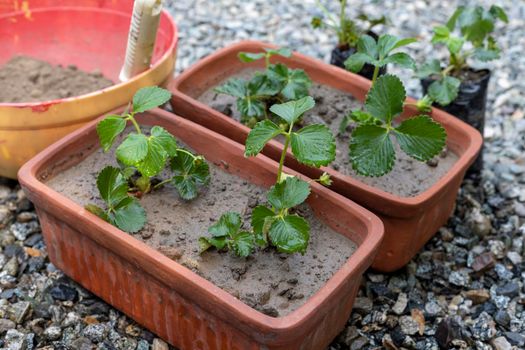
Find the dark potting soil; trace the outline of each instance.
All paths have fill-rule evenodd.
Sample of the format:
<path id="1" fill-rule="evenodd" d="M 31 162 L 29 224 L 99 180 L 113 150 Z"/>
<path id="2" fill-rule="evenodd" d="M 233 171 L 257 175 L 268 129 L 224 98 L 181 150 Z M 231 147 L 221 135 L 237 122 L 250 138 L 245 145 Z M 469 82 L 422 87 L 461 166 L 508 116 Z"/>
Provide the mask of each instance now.
<path id="1" fill-rule="evenodd" d="M 298 210 L 310 224 L 311 230 L 310 244 L 304 256 L 299 254 L 290 255 L 277 253 L 274 249 L 259 250 L 248 259 L 240 259 L 227 252 L 209 251 L 199 255 L 198 238 L 207 234 L 207 230 L 224 212 L 233 211 L 240 212 L 248 223 L 253 208 L 259 204 L 266 204 L 266 189 L 252 184 L 243 179 L 226 172 L 210 163 L 211 177 L 210 185 L 203 189 L 198 198 L 189 202 L 182 200 L 174 189 L 168 186 L 148 194 L 140 200 L 147 213 L 148 222 L 144 229 L 133 236 L 172 259 L 180 263 L 257 310 L 274 317 L 286 315 L 302 305 L 329 280 L 355 251 L 356 246 L 353 242 L 329 228 L 316 218 L 308 205 L 301 205 Z M 96 151 L 79 164 L 65 171 L 48 181 L 49 186 L 83 206 L 89 203 L 104 205 L 98 198 L 95 179 L 98 173 L 105 165 L 115 164 L 113 153 L 105 154 L 101 151 Z"/>
<path id="2" fill-rule="evenodd" d="M 5 87 L 0 90 L 0 102 L 16 103 L 17 102 L 37 102 L 77 96 L 89 93 L 115 84 L 105 77 L 99 72 L 86 72 L 79 70 L 76 66 L 72 65 L 66 67 L 58 66 L 54 66 L 47 62 L 24 56 L 15 56 L 9 60 L 6 64 L 0 67 L 0 86 Z"/>
<path id="3" fill-rule="evenodd" d="M 344 174 L 351 176 L 362 182 L 392 194 L 404 197 L 412 197 L 424 192 L 446 174 L 459 158 L 453 152 L 445 151 L 427 164 L 418 161 L 401 152 L 396 144 L 396 155 L 397 159 L 393 171 L 381 177 L 366 177 L 357 175 L 351 168 L 348 152 L 349 136 L 351 127 L 350 125 L 346 134 L 336 137 L 336 160 L 329 166 Z M 361 108 L 362 103 L 348 93 L 323 85 L 314 83 L 309 92 L 316 101 L 316 107 L 303 116 L 303 124 L 321 123 L 327 125 L 336 136 L 341 120 L 349 111 Z M 215 93 L 212 88 L 200 95 L 197 99 L 213 108 L 230 116 L 239 121 L 241 116 L 236 107 L 235 98 L 231 96 Z M 249 78 L 253 73 L 253 69 L 245 69 L 233 77 Z"/>

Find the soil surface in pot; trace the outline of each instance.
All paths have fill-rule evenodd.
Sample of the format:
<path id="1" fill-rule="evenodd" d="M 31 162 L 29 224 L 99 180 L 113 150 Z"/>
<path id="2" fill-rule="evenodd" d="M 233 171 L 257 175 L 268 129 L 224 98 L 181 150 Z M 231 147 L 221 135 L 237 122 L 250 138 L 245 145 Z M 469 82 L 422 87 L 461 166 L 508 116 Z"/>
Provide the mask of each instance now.
<path id="1" fill-rule="evenodd" d="M 35 102 L 46 101 L 77 96 L 96 91 L 113 85 L 114 83 L 99 72 L 86 72 L 79 70 L 75 65 L 70 65 L 66 67 L 58 66 L 54 66 L 47 62 L 24 56 L 15 56 L 9 60 L 6 64 L 0 67 L 0 86 L 9 87 L 9 88 L 0 89 L 0 103 Z"/>
<path id="2" fill-rule="evenodd" d="M 266 189 L 255 185 L 239 177 L 230 174 L 210 163 L 211 179 L 209 186 L 205 188 L 198 198 L 189 202 L 183 201 L 172 187 L 168 186 L 142 197 L 141 202 L 148 214 L 148 223 L 144 229 L 133 236 L 174 260 L 182 264 L 257 310 L 274 317 L 286 315 L 303 304 L 329 280 L 355 251 L 356 246 L 352 241 L 329 228 L 316 218 L 308 205 L 304 204 L 297 209 L 311 225 L 311 237 L 308 249 L 304 256 L 299 254 L 290 255 L 277 253 L 274 249 L 259 250 L 248 259 L 239 259 L 229 253 L 212 250 L 199 255 L 198 237 L 207 235 L 207 229 L 226 211 L 236 211 L 242 214 L 248 224 L 252 209 L 257 205 L 266 203 Z M 103 205 L 98 198 L 95 180 L 98 173 L 106 164 L 115 164 L 113 155 L 96 151 L 79 164 L 59 174 L 48 182 L 49 186 L 81 205 L 92 203 Z"/>
<path id="3" fill-rule="evenodd" d="M 445 151 L 439 156 L 427 163 L 420 162 L 401 152 L 396 144 L 396 164 L 391 172 L 381 177 L 366 177 L 357 175 L 351 168 L 348 154 L 349 136 L 352 125 L 350 125 L 346 133 L 336 137 L 336 160 L 329 166 L 345 175 L 349 175 L 364 183 L 389 193 L 403 197 L 411 197 L 421 194 L 429 188 L 448 172 L 458 159 L 457 155 L 449 151 Z M 316 107 L 303 116 L 303 124 L 321 123 L 327 125 L 336 136 L 341 120 L 349 111 L 361 108 L 363 104 L 347 92 L 335 89 L 325 85 L 314 83 L 310 89 L 310 94 L 316 101 Z M 237 109 L 234 97 L 213 92 L 214 86 L 196 98 L 201 102 L 239 121 L 241 116 Z M 245 69 L 236 75 L 226 78 L 216 85 L 220 85 L 230 78 L 234 77 L 241 78 L 250 78 L 255 70 Z"/>

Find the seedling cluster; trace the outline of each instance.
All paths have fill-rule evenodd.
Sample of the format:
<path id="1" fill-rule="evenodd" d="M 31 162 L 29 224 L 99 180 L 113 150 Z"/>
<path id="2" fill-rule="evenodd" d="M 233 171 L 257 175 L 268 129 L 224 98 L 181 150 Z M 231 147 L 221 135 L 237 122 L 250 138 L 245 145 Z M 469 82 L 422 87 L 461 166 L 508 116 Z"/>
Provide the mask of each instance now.
<path id="1" fill-rule="evenodd" d="M 290 49 L 286 48 L 280 48 L 278 49 L 265 49 L 265 51 L 260 53 L 247 53 L 243 52 L 239 54 L 239 59 L 244 62 L 249 63 L 257 60 L 264 59 L 265 63 L 265 70 L 261 72 L 255 72 L 252 78 L 248 80 L 240 78 L 233 78 L 229 80 L 223 85 L 215 89 L 216 92 L 233 96 L 237 98 L 236 102 L 238 111 L 241 115 L 241 122 L 252 128 L 259 121 L 267 119 L 271 117 L 269 110 L 270 106 L 277 103 L 281 103 L 302 98 L 308 96 L 311 81 L 307 74 L 301 69 L 290 69 L 283 63 L 271 64 L 271 57 L 276 55 L 284 57 L 290 57 L 292 53 Z"/>
<path id="2" fill-rule="evenodd" d="M 348 17 L 346 12 L 347 0 L 339 0 L 340 6 L 340 10 L 338 16 L 334 16 L 320 1 L 316 0 L 317 5 L 323 13 L 324 17 L 317 17 L 312 18 L 311 24 L 313 28 L 329 29 L 336 33 L 338 40 L 338 46 L 343 49 L 355 48 L 361 36 L 371 31 L 375 26 L 386 23 L 386 17 L 372 18 L 363 13 L 359 14 L 356 19 L 363 23 L 360 25 L 354 20 Z"/>
<path id="3" fill-rule="evenodd" d="M 115 153 L 118 167 L 110 166 L 105 167 L 99 174 L 97 178 L 97 185 L 101 199 L 106 203 L 106 210 L 93 204 L 86 205 L 86 209 L 123 230 L 132 233 L 141 230 L 146 222 L 146 215 L 137 198 L 169 183 L 176 188 L 181 198 L 191 200 L 197 196 L 199 188 L 209 183 L 210 175 L 208 165 L 202 156 L 196 155 L 179 146 L 174 136 L 160 126 L 153 126 L 147 135 L 141 128 L 135 118 L 136 115 L 166 103 L 171 98 L 171 92 L 158 87 L 147 87 L 141 89 L 136 93 L 129 109 L 121 115 L 109 115 L 97 124 L 97 133 L 104 152 L 109 152 L 117 139 L 125 130 L 129 121 L 133 126 L 134 130 L 127 133 L 123 140 L 117 147 Z M 152 180 L 166 171 L 169 167 L 169 177 L 154 184 Z"/>
<path id="4" fill-rule="evenodd" d="M 508 19 L 506 13 L 501 7 L 494 5 L 487 10 L 480 6 L 465 7 L 461 6 L 456 10 L 446 24 L 434 27 L 434 32 L 432 43 L 445 45 L 449 53 L 448 63 L 443 63 L 436 59 L 430 61 L 421 66 L 417 74 L 420 79 L 431 77 L 435 79 L 429 87 L 428 93 L 419 103 L 421 110 L 428 110 L 433 102 L 446 106 L 456 99 L 461 82 L 461 74 L 469 68 L 468 60 L 472 59 L 485 62 L 499 58 L 500 50 L 492 34 L 498 19 L 506 23 Z"/>
<path id="5" fill-rule="evenodd" d="M 279 165 L 276 181 L 267 194 L 268 205 L 256 206 L 251 215 L 251 230 L 241 230 L 242 222 L 240 214 L 231 212 L 224 214 L 217 223 L 209 228 L 210 237 L 200 237 L 201 251 L 214 247 L 218 249 L 232 249 L 239 257 L 245 257 L 252 253 L 256 246 L 265 247 L 269 245 L 276 247 L 278 251 L 286 253 L 305 252 L 309 243 L 310 231 L 308 222 L 298 214 L 293 214 L 292 210 L 304 202 L 310 194 L 310 186 L 307 182 L 283 172 L 284 161 L 290 145 L 292 153 L 297 160 L 304 164 L 317 167 L 327 165 L 335 159 L 335 138 L 326 126 L 319 124 L 310 125 L 296 131 L 294 127 L 305 112 L 312 109 L 315 104 L 314 99 L 308 96 L 301 99 L 271 106 L 270 111 L 283 123 L 277 124 L 270 120 L 265 120 L 258 122 L 248 135 L 245 147 L 245 156 L 255 156 L 261 152 L 266 143 L 281 134 L 285 141 Z M 325 185 L 329 185 L 331 181 L 327 174 L 323 174 L 318 181 Z"/>

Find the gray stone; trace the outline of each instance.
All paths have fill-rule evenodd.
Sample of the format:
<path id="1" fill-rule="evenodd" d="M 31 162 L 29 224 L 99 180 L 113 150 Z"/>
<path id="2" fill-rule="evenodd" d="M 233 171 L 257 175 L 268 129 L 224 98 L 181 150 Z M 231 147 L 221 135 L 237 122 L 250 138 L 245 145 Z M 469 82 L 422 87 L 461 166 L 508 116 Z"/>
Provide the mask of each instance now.
<path id="1" fill-rule="evenodd" d="M 155 338 L 153 341 L 151 350 L 168 350 L 168 344 L 162 340 L 158 338 Z"/>
<path id="2" fill-rule="evenodd" d="M 19 324 L 23 322 L 25 318 L 29 315 L 31 309 L 31 305 L 30 302 L 21 301 L 16 303 L 11 305 L 11 306 L 8 310 L 9 319 L 17 324 Z"/>
<path id="3" fill-rule="evenodd" d="M 419 330 L 419 325 L 416 320 L 415 320 L 410 316 L 401 316 L 399 319 L 399 324 L 402 332 L 407 335 L 415 335 Z"/>
<path id="4" fill-rule="evenodd" d="M 11 320 L 7 319 L 0 319 L 0 335 L 2 335 L 8 331 L 8 330 L 16 328 L 16 323 Z"/>
<path id="5" fill-rule="evenodd" d="M 491 343 L 495 350 L 510 350 L 512 349 L 512 345 L 509 343 L 505 337 L 497 337 L 492 340 Z"/>
<path id="6" fill-rule="evenodd" d="M 515 332 L 506 332 L 505 335 L 506 339 L 513 345 L 520 347 L 524 347 L 525 345 L 525 335 L 520 334 Z"/>
<path id="7" fill-rule="evenodd" d="M 137 349 L 135 350 L 149 350 L 150 348 L 150 347 L 147 341 L 143 340 L 139 340 L 137 344 Z"/>
<path id="8" fill-rule="evenodd" d="M 83 331 L 83 336 L 84 336 L 92 341 L 92 342 L 97 343 L 102 342 L 106 337 L 108 333 L 108 329 L 106 325 L 102 323 L 97 323 L 99 324 L 91 324 L 86 327 Z"/>
<path id="9" fill-rule="evenodd" d="M 43 334 L 46 339 L 51 340 L 57 340 L 61 337 L 62 333 L 62 331 L 60 327 L 58 326 L 51 326 L 45 329 Z"/>
<path id="10" fill-rule="evenodd" d="M 404 314 L 403 313 L 406 308 L 408 304 L 408 298 L 406 293 L 400 293 L 396 302 L 393 306 L 392 309 L 392 311 L 398 315 Z"/>

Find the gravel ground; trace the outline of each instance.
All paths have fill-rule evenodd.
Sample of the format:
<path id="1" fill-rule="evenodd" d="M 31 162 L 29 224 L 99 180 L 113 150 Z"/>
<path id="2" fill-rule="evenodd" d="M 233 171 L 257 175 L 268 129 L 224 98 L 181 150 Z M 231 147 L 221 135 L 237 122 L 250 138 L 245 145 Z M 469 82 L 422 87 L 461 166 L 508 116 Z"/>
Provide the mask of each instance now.
<path id="1" fill-rule="evenodd" d="M 391 275 L 368 272 L 347 327 L 333 343 L 330 349 L 434 349 L 443 348 L 472 349 L 525 349 L 524 239 L 525 235 L 525 81 L 517 78 L 525 76 L 525 2 L 505 0 L 501 2 L 510 15 L 510 25 L 496 35 L 503 48 L 503 58 L 490 66 L 495 70 L 490 86 L 486 141 L 486 166 L 479 185 L 466 179 L 460 192 L 455 213 L 448 223 L 404 269 Z M 166 344 L 67 278 L 49 262 L 34 210 L 15 182 L 0 179 L 0 348 L 12 350 L 47 349 L 169 349 Z M 308 27 L 311 16 L 318 13 L 313 1 L 225 0 L 188 0 L 179 2 L 169 1 L 168 7 L 178 22 L 181 37 L 177 70 L 181 71 L 200 58 L 229 43 L 248 38 L 259 39 L 287 45 L 304 53 L 327 60 L 335 39 L 327 33 L 313 31 Z M 352 2 L 353 11 L 362 10 L 370 14 L 386 14 L 396 25 L 387 32 L 404 36 L 416 36 L 428 42 L 432 25 L 443 22 L 461 1 L 382 1 L 361 0 Z M 421 43 L 413 46 L 412 52 L 421 61 L 435 54 L 433 47 Z M 401 71 L 412 95 L 419 96 L 419 83 L 407 72 Z"/>

